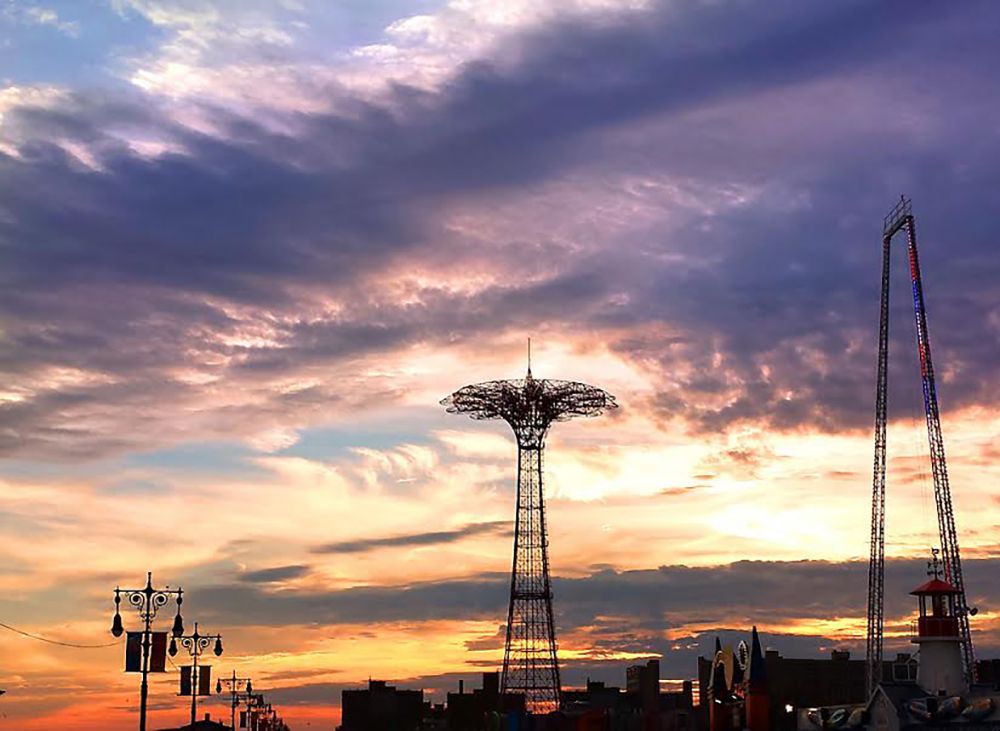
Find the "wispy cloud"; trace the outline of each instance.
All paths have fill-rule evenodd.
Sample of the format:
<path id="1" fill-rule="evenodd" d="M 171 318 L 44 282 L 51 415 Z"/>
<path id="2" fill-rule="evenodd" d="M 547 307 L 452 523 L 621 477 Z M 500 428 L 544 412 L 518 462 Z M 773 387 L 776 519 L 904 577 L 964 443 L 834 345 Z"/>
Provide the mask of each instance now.
<path id="1" fill-rule="evenodd" d="M 370 538 L 330 543 L 318 546 L 312 549 L 314 553 L 336 554 L 360 553 L 383 548 L 418 547 L 437 545 L 456 542 L 471 537 L 486 535 L 507 535 L 511 533 L 511 525 L 509 521 L 490 521 L 492 522 L 473 523 L 454 530 L 428 532 Z"/>
<path id="2" fill-rule="evenodd" d="M 53 28 L 65 36 L 76 38 L 79 34 L 79 23 L 75 21 L 68 21 L 61 18 L 57 10 L 39 5 L 29 4 L 22 5 L 9 2 L 0 7 L 0 16 L 16 23 Z"/>
<path id="3" fill-rule="evenodd" d="M 834 88 L 850 88 L 857 110 L 881 105 L 881 79 L 898 79 L 899 53 L 877 56 L 879 33 L 906 32 L 918 38 L 941 18 L 908 14 L 906 27 L 857 18 L 851 10 L 762 14 L 742 23 L 708 8 L 681 18 L 655 8 L 608 25 L 582 23 L 533 30 L 518 41 L 516 63 L 461 66 L 445 88 L 422 94 L 400 87 L 373 102 L 336 89 L 328 93 L 338 111 L 296 118 L 291 132 L 274 133 L 249 117 L 215 112 L 211 135 L 172 120 L 164 102 L 140 95 L 66 99 L 56 110 L 22 106 L 6 114 L 5 136 L 21 157 L 0 160 L 11 213 L 0 224 L 15 249 L 4 309 L 13 320 L 5 368 L 16 380 L 65 368 L 105 374 L 108 380 L 78 384 L 71 394 L 43 379 L 6 410 L 19 435 L 4 448 L 27 454 L 90 455 L 173 439 L 175 418 L 198 403 L 202 436 L 237 435 L 286 446 L 296 427 L 316 423 L 322 404 L 341 403 L 346 410 L 400 397 L 387 381 L 348 375 L 369 358 L 383 362 L 417 345 L 463 347 L 537 327 L 594 333 L 656 390 L 631 403 L 704 434 L 759 422 L 776 429 L 859 427 L 869 421 L 870 359 L 867 350 L 873 261 L 863 220 L 879 218 L 876 202 L 891 192 L 875 175 L 878 156 L 912 155 L 916 166 L 934 164 L 923 134 L 945 143 L 954 130 L 900 128 L 887 149 L 880 133 L 821 118 L 770 118 L 761 100 L 777 98 L 808 116 Z M 990 322 L 988 259 L 958 289 L 949 285 L 965 262 L 981 259 L 985 241 L 972 230 L 938 269 L 940 357 L 970 372 L 949 388 L 952 404 L 991 399 L 995 340 L 962 338 L 948 323 L 962 312 Z M 705 26 L 735 50 L 717 58 L 713 47 L 682 50 L 648 31 L 655 26 L 671 37 Z M 549 211 L 602 210 L 600 231 L 564 231 Z M 990 173 L 975 155 L 961 170 L 972 200 L 983 196 Z M 181 153 L 150 158 L 135 151 L 124 128 Z M 892 83 L 896 103 L 919 119 L 929 113 L 907 87 Z M 792 39 L 840 32 L 854 53 Z M 787 168 L 776 168 L 776 138 L 760 133 L 770 124 L 785 128 Z M 989 96 L 966 97 L 961 85 L 949 86 L 953 104 L 982 108 Z M 706 128 L 732 143 L 732 153 L 719 157 L 705 138 Z M 143 412 L 151 429 L 134 424 L 107 434 L 107 425 Z M 955 121 L 973 138 L 988 109 Z M 655 140 L 656 151 L 636 157 L 636 134 Z M 490 212 L 500 205 L 519 230 L 506 226 Z M 611 63 L 601 75 L 584 73 L 597 58 Z M 964 10 L 935 11 L 958 24 Z M 940 226 L 968 221 L 956 210 Z M 845 145 L 865 153 L 855 158 L 837 152 Z"/>
<path id="4" fill-rule="evenodd" d="M 300 578 L 308 574 L 310 567 L 305 565 L 288 565 L 246 572 L 239 576 L 240 581 L 246 583 L 263 583 L 263 584 L 280 582 L 292 579 Z"/>

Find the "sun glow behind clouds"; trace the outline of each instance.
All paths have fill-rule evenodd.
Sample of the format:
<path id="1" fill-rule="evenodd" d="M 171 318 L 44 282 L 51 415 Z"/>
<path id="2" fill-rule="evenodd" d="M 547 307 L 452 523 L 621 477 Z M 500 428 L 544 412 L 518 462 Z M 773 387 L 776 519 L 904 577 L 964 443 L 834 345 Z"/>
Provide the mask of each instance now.
<path id="1" fill-rule="evenodd" d="M 447 543 L 389 545 L 357 553 L 315 554 L 311 549 L 323 543 L 449 530 L 490 514 L 499 522 L 511 516 L 514 448 L 506 434 L 480 434 L 471 422 L 469 431 L 445 431 L 428 446 L 400 445 L 390 450 L 363 449 L 329 462 L 275 456 L 259 459 L 264 474 L 234 480 L 216 475 L 180 474 L 150 494 L 137 493 L 102 519 L 76 526 L 77 515 L 96 515 L 98 495 L 91 486 L 41 482 L 4 485 L 4 501 L 23 517 L 42 516 L 58 525 L 59 545 L 43 540 L 28 553 L 11 544 L 0 549 L 22 562 L 49 566 L 54 578 L 78 572 L 78 555 L 109 556 L 83 581 L 94 598 L 103 597 L 107 576 L 137 575 L 152 560 L 165 578 L 203 566 L 215 580 L 234 576 L 231 542 L 252 539 L 238 554 L 238 565 L 254 567 L 305 564 L 310 572 L 275 590 L 300 592 L 363 585 L 371 587 L 504 572 L 509 562 L 509 536 L 498 531 Z M 774 454 L 804 454 L 780 460 L 789 477 L 707 478 L 694 455 L 679 463 L 653 448 L 624 445 L 592 452 L 588 429 L 564 433 L 550 476 L 558 483 L 583 482 L 583 495 L 566 496 L 562 487 L 549 500 L 553 565 L 556 576 L 574 576 L 593 561 L 593 535 L 603 536 L 602 561 L 623 567 L 682 561 L 713 563 L 753 555 L 787 558 L 857 556 L 866 538 L 853 521 L 864 506 L 853 496 L 827 500 L 823 515 L 801 504 L 802 490 L 795 473 L 825 473 L 826 467 L 804 437 L 772 440 Z M 286 626 L 269 651 L 260 634 L 239 632 L 226 644 L 240 654 L 239 664 L 266 678 L 309 665 L 323 682 L 354 682 L 361 667 L 376 677 L 407 679 L 418 666 L 422 675 L 476 669 L 478 662 L 496 663 L 497 657 L 496 617 L 471 621 L 339 623 L 329 630 Z M 781 635 L 856 640 L 861 617 L 765 623 L 761 629 Z M 590 632 L 568 631 L 561 644 L 569 659 L 623 661 L 647 656 L 642 652 L 593 647 Z M 103 633 L 105 606 L 97 600 L 90 620 L 59 628 L 60 618 L 30 626 L 36 631 L 77 636 Z M 637 482 L 659 463 L 678 481 L 705 479 L 705 486 L 651 492 L 654 482 Z M 156 555 L 135 551 L 136 541 L 150 540 L 143 515 L 162 515 Z M 6 576 L 3 584 L 28 600 L 40 589 L 36 578 Z M 917 507 L 900 497 L 894 506 L 893 526 L 910 522 Z M 665 637 L 674 639 L 711 630 L 715 623 L 674 627 Z M 169 506 L 197 504 L 196 521 Z M 602 482 L 620 488 L 591 500 L 587 490 L 600 491 Z M 134 567 L 123 572 L 119 557 L 127 552 Z M 495 585 L 497 607 L 503 604 L 503 581 Z M 101 662 L 112 669 L 120 659 L 113 653 Z M 955 443 L 964 443 L 962 429 L 954 428 Z M 859 451 L 867 452 L 867 439 L 858 436 Z M 968 423 L 974 434 L 983 427 L 978 420 Z M 578 462 L 590 464 L 577 472 L 568 466 Z M 965 542 L 971 551 L 985 536 Z M 825 484 L 812 478 L 810 493 Z M 960 522 L 970 514 L 960 502 Z M 828 468 L 844 466 L 835 455 Z M 45 662 L 31 673 L 47 673 Z M 604 435 L 614 442 L 614 429 Z"/>

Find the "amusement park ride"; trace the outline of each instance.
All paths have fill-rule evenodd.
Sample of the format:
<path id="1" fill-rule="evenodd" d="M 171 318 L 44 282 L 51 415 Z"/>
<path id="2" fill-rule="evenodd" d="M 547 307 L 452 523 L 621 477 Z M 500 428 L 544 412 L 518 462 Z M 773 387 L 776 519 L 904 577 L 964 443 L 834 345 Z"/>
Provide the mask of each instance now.
<path id="1" fill-rule="evenodd" d="M 442 401 L 449 412 L 466 414 L 477 420 L 505 420 L 515 433 L 518 449 L 517 486 L 512 574 L 500 694 L 524 693 L 527 708 L 536 714 L 559 710 L 561 687 L 552 604 L 543 480 L 543 455 L 546 436 L 553 423 L 580 417 L 593 417 L 617 407 L 614 396 L 599 388 L 576 382 L 533 378 L 531 370 L 529 341 L 529 357 L 526 377 L 522 379 L 493 381 L 466 386 Z"/>
<path id="2" fill-rule="evenodd" d="M 944 576 L 944 580 L 954 587 L 955 614 L 961 645 L 965 681 L 969 683 L 975 680 L 975 658 L 968 618 L 976 613 L 967 603 L 944 447 L 915 230 L 911 201 L 904 196 L 883 220 L 881 298 L 877 376 L 871 535 L 867 609 L 867 688 L 872 694 L 880 682 L 883 664 L 886 456 L 889 331 L 889 309 L 891 242 L 897 233 L 905 230 L 911 280 L 922 388 Z"/>

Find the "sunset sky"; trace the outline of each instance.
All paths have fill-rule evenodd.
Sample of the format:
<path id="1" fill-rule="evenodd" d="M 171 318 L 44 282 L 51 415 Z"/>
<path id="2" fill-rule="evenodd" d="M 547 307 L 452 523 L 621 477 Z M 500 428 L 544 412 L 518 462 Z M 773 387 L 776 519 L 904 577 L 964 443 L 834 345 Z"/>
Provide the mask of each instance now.
<path id="1" fill-rule="evenodd" d="M 187 624 L 222 633 L 226 650 L 214 672 L 250 675 L 296 729 L 334 727 L 342 690 L 378 677 L 423 690 L 434 700 L 500 662 L 509 578 L 515 447 L 506 426 L 447 414 L 438 401 L 466 383 L 523 376 L 530 335 L 535 376 L 585 381 L 613 392 L 622 408 L 606 416 L 557 425 L 550 436 L 546 472 L 557 631 L 566 685 L 597 678 L 622 684 L 627 663 L 661 655 L 664 678 L 690 678 L 719 631 L 737 640 L 756 622 L 766 645 L 791 656 L 820 657 L 839 647 L 863 657 L 882 217 L 904 192 L 914 200 L 953 492 L 979 656 L 1000 657 L 1000 166 L 1000 5 L 994 2 L 686 0 L 0 0 L 0 622 L 58 642 L 109 644 L 114 586 L 183 585 Z M 895 251 L 889 435 L 887 653 L 909 648 L 904 635 L 936 529 L 904 250 Z M 0 631 L 0 729 L 135 729 L 139 677 L 123 674 L 123 646 L 69 649 Z M 152 683 L 150 729 L 184 724 L 188 712 L 172 666 Z M 204 709 L 228 719 L 228 708 L 213 700 Z"/>

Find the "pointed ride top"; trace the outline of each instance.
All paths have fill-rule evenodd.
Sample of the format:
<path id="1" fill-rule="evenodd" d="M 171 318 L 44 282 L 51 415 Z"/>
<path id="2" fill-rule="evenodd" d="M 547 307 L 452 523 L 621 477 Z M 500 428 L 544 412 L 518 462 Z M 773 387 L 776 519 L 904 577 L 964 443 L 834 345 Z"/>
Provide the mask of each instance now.
<path id="1" fill-rule="evenodd" d="M 748 680 L 752 684 L 766 682 L 767 678 L 765 659 L 756 625 L 752 627 L 752 639 L 749 666 Z"/>
<path id="2" fill-rule="evenodd" d="M 527 379 L 532 379 L 531 364 L 531 339 L 529 336 L 527 339 Z"/>

